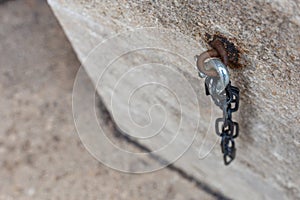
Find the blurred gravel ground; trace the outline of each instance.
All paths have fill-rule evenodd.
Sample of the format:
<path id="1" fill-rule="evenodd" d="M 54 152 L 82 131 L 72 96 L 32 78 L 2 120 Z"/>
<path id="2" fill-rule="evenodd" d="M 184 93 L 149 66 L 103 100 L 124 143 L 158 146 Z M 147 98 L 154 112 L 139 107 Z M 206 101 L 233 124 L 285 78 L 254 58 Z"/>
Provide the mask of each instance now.
<path id="1" fill-rule="evenodd" d="M 18 0 L 6 1 L 0 0 L 0 91 L 1 95 L 0 102 L 0 125 L 1 129 L 0 136 L 0 200 L 19 199 L 128 199 L 213 199 L 210 195 L 199 189 L 192 183 L 182 178 L 176 173 L 166 169 L 154 173 L 139 175 L 124 174 L 105 167 L 89 155 L 80 142 L 74 127 L 71 108 L 72 85 L 77 71 L 80 64 L 64 34 L 44 0 Z"/>

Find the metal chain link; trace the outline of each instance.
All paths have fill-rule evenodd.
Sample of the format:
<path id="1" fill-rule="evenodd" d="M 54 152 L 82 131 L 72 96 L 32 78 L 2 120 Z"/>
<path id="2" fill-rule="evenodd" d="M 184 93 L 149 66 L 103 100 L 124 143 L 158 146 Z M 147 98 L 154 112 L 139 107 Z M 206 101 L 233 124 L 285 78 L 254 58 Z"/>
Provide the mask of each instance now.
<path id="1" fill-rule="evenodd" d="M 229 83 L 225 90 L 226 92 L 227 102 L 223 110 L 223 118 L 220 118 L 216 119 L 215 127 L 216 129 L 216 133 L 221 137 L 222 137 L 221 143 L 221 147 L 223 155 L 223 157 L 225 165 L 227 165 L 234 160 L 236 153 L 236 151 L 234 139 L 238 137 L 239 131 L 239 126 L 237 122 L 232 121 L 232 113 L 237 111 L 239 106 L 239 90 L 238 88 L 233 86 Z M 220 122 L 222 120 L 223 124 L 220 131 Z"/>
<path id="2" fill-rule="evenodd" d="M 206 95 L 210 95 L 215 103 L 223 112 L 223 118 L 217 118 L 215 124 L 215 128 L 216 134 L 221 137 L 221 148 L 225 165 L 230 164 L 235 158 L 236 152 L 235 143 L 234 139 L 238 136 L 239 132 L 239 126 L 237 122 L 232 121 L 232 113 L 237 111 L 239 107 L 239 89 L 231 85 L 229 74 L 226 66 L 218 59 L 211 59 L 207 62 L 203 64 L 209 66 L 217 72 L 218 76 L 209 76 L 199 70 L 199 77 L 205 78 L 205 85 Z"/>

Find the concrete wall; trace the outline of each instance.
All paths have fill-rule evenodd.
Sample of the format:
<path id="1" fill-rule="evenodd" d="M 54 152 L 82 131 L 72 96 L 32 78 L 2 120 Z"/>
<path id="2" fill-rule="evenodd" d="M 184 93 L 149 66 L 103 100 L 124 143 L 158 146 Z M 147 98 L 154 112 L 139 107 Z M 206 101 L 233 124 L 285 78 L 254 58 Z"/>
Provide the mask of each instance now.
<path id="1" fill-rule="evenodd" d="M 299 170 L 300 164 L 299 147 L 300 143 L 299 128 L 300 116 L 299 112 L 300 32 L 299 2 L 279 0 L 275 1 L 172 1 L 121 1 L 47 0 L 66 33 L 85 69 L 95 84 L 99 93 L 119 128 L 139 143 L 152 150 L 164 150 L 155 152 L 168 163 L 131 166 L 114 166 L 112 156 L 102 161 L 110 167 L 129 172 L 146 172 L 156 170 L 171 162 L 184 171 L 231 198 L 238 199 L 283 199 L 300 198 L 299 192 L 300 176 Z M 230 68 L 232 83 L 241 89 L 241 103 L 239 113 L 234 115 L 234 119 L 240 122 L 240 135 L 237 141 L 237 158 L 228 168 L 223 165 L 218 138 L 214 132 L 214 119 L 222 115 L 204 94 L 203 80 L 197 77 L 197 71 L 194 66 L 194 56 L 209 48 L 206 42 L 206 34 L 221 34 L 236 45 L 240 49 L 239 68 Z M 100 160 L 103 152 L 106 146 L 98 135 L 85 128 L 82 138 L 95 138 L 83 140 L 88 149 Z"/>

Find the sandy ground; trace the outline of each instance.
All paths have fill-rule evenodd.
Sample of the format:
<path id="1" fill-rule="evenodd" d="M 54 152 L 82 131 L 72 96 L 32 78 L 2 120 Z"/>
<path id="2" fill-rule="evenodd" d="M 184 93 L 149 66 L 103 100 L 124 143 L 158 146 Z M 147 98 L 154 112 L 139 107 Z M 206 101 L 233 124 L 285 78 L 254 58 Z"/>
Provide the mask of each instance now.
<path id="1" fill-rule="evenodd" d="M 214 199 L 213 196 L 202 190 L 193 183 L 183 178 L 177 173 L 167 168 L 153 173 L 139 175 L 125 174 L 106 167 L 92 157 L 85 149 L 77 136 L 72 117 L 71 101 L 73 81 L 80 65 L 71 47 L 59 25 L 45 1 L 39 0 L 13 0 L 0 4 L 0 89 L 1 94 L 0 103 L 0 125 L 1 129 L 0 136 L 0 200 L 15 199 L 123 199 Z M 119 143 L 125 143 L 120 138 Z"/>

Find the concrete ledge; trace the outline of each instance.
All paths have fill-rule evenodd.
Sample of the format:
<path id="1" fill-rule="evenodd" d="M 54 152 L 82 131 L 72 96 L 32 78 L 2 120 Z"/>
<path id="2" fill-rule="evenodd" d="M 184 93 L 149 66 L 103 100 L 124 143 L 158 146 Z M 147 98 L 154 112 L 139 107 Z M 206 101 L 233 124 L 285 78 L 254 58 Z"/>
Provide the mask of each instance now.
<path id="1" fill-rule="evenodd" d="M 95 84 L 97 90 L 120 129 L 134 137 L 151 137 L 158 129 L 162 132 L 148 139 L 135 139 L 150 149 L 156 150 L 165 145 L 176 136 L 173 144 L 165 151 L 158 154 L 169 161 L 178 160 L 173 164 L 233 199 L 281 199 L 300 198 L 299 151 L 300 138 L 299 89 L 300 82 L 299 73 L 300 65 L 299 52 L 299 18 L 297 1 L 247 2 L 232 2 L 222 3 L 193 1 L 153 2 L 130 1 L 126 2 L 93 1 L 89 2 L 81 0 L 47 0 L 65 31 L 85 69 Z M 218 138 L 214 133 L 213 120 L 221 114 L 211 103 L 209 98 L 204 95 L 203 81 L 197 77 L 193 57 L 208 48 L 205 41 L 205 33 L 213 34 L 220 33 L 236 44 L 241 49 L 240 62 L 243 68 L 230 70 L 232 80 L 241 90 L 241 108 L 238 115 L 233 116 L 240 122 L 241 134 L 237 141 L 238 155 L 234 163 L 228 167 L 223 166 L 219 145 L 211 150 Z M 138 92 L 131 93 L 146 82 L 158 82 L 171 88 L 171 92 L 158 87 L 145 87 Z M 151 164 L 134 169 L 124 167 L 130 171 L 146 168 L 151 171 Z M 144 27 L 157 27 L 153 29 L 141 29 Z M 193 145 L 194 133 L 197 133 Z M 100 81 L 99 74 L 104 74 Z M 179 134 L 175 135 L 179 126 Z M 177 156 L 184 152 L 183 157 Z M 149 126 L 149 120 L 152 116 L 152 120 Z M 164 106 L 153 107 L 157 104 Z M 133 70 L 133 74 L 127 74 Z"/>

